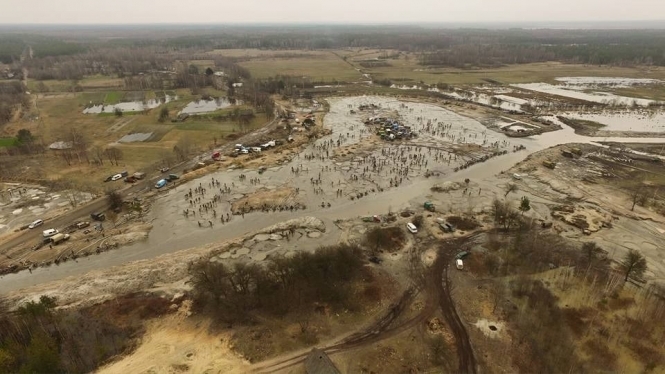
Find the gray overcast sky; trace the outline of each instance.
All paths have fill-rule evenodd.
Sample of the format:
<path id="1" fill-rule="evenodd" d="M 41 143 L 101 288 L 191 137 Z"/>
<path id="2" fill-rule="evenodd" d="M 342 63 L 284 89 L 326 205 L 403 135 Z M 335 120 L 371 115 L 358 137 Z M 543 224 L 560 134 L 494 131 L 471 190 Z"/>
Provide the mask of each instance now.
<path id="1" fill-rule="evenodd" d="M 657 20 L 665 18 L 665 0 L 429 0 L 219 0 L 0 0 L 0 24 L 33 23 L 94 23 L 98 24 L 139 23 L 244 23 L 265 22 L 296 23 L 371 23 L 434 22 L 504 22 L 555 21 L 608 21 Z"/>

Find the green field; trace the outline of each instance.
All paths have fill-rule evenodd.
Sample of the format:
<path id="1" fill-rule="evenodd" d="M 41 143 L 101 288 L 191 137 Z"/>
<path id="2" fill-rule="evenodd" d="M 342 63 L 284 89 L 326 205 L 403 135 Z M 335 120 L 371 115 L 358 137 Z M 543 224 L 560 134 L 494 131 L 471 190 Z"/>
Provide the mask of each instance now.
<path id="1" fill-rule="evenodd" d="M 294 58 L 259 58 L 239 63 L 240 65 L 250 70 L 252 77 L 261 79 L 281 75 L 300 77 L 305 77 L 304 79 L 315 82 L 332 82 L 339 81 L 350 82 L 359 81 L 363 79 L 362 75 L 351 65 L 332 53 L 328 53 L 319 55 Z"/>
<path id="2" fill-rule="evenodd" d="M 122 92 L 116 91 L 111 91 L 107 93 L 106 94 L 104 98 L 104 104 L 115 104 L 120 102 L 124 95 Z"/>
<path id="3" fill-rule="evenodd" d="M 0 138 L 0 147 L 11 147 L 16 145 L 17 141 L 17 139 L 12 137 L 10 138 Z"/>

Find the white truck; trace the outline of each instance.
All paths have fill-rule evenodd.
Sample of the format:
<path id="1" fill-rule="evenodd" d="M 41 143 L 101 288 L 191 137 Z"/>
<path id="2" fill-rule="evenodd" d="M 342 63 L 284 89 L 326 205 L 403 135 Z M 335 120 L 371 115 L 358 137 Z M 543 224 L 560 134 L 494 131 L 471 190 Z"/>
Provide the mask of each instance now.
<path id="1" fill-rule="evenodd" d="M 71 237 L 69 236 L 71 235 L 67 234 L 58 233 L 50 238 L 51 242 L 55 245 L 59 244 L 60 242 L 68 240 Z"/>

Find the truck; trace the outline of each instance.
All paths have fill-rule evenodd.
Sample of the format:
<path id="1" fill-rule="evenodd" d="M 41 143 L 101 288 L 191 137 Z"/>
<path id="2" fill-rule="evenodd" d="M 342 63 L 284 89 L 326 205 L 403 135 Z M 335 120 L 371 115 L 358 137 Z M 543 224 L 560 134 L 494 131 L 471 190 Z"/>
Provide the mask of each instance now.
<path id="1" fill-rule="evenodd" d="M 68 240 L 71 237 L 69 236 L 71 235 L 67 234 L 58 233 L 50 238 L 52 243 L 55 245 L 59 244 L 60 242 Z"/>
<path id="2" fill-rule="evenodd" d="M 103 212 L 100 212 L 96 213 L 91 213 L 91 217 L 93 220 L 100 221 L 104 221 L 105 219 L 106 218 L 104 213 Z"/>
<path id="3" fill-rule="evenodd" d="M 433 212 L 435 211 L 435 207 L 433 203 L 429 202 L 425 202 L 424 205 L 424 209 L 429 210 L 427 211 Z"/>
<path id="4" fill-rule="evenodd" d="M 451 233 L 455 231 L 455 227 L 449 223 L 446 222 L 438 223 L 441 230 L 447 233 Z"/>

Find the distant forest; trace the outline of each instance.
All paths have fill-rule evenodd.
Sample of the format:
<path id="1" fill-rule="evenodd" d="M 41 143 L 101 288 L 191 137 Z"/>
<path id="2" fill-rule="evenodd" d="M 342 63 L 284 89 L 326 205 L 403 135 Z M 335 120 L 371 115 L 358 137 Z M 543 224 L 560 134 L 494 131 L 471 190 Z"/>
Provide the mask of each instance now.
<path id="1" fill-rule="evenodd" d="M 30 46 L 34 52 L 34 57 L 58 57 L 118 47 L 160 49 L 162 53 L 215 49 L 239 49 L 250 48 L 283 50 L 296 49 L 332 49 L 356 47 L 391 49 L 417 54 L 421 65 L 458 67 L 493 66 L 548 61 L 602 65 L 648 65 L 665 66 L 665 30 L 583 30 L 521 29 L 490 30 L 482 29 L 444 29 L 402 26 L 398 27 L 378 26 L 272 27 L 226 26 L 215 29 L 197 28 L 184 30 L 179 33 L 173 27 L 162 30 L 156 27 L 141 30 L 125 29 L 117 27 L 108 31 L 121 35 L 110 38 L 102 37 L 103 31 L 49 32 L 54 36 L 23 34 L 0 34 L 0 61 L 7 63 L 17 62 Z"/>

